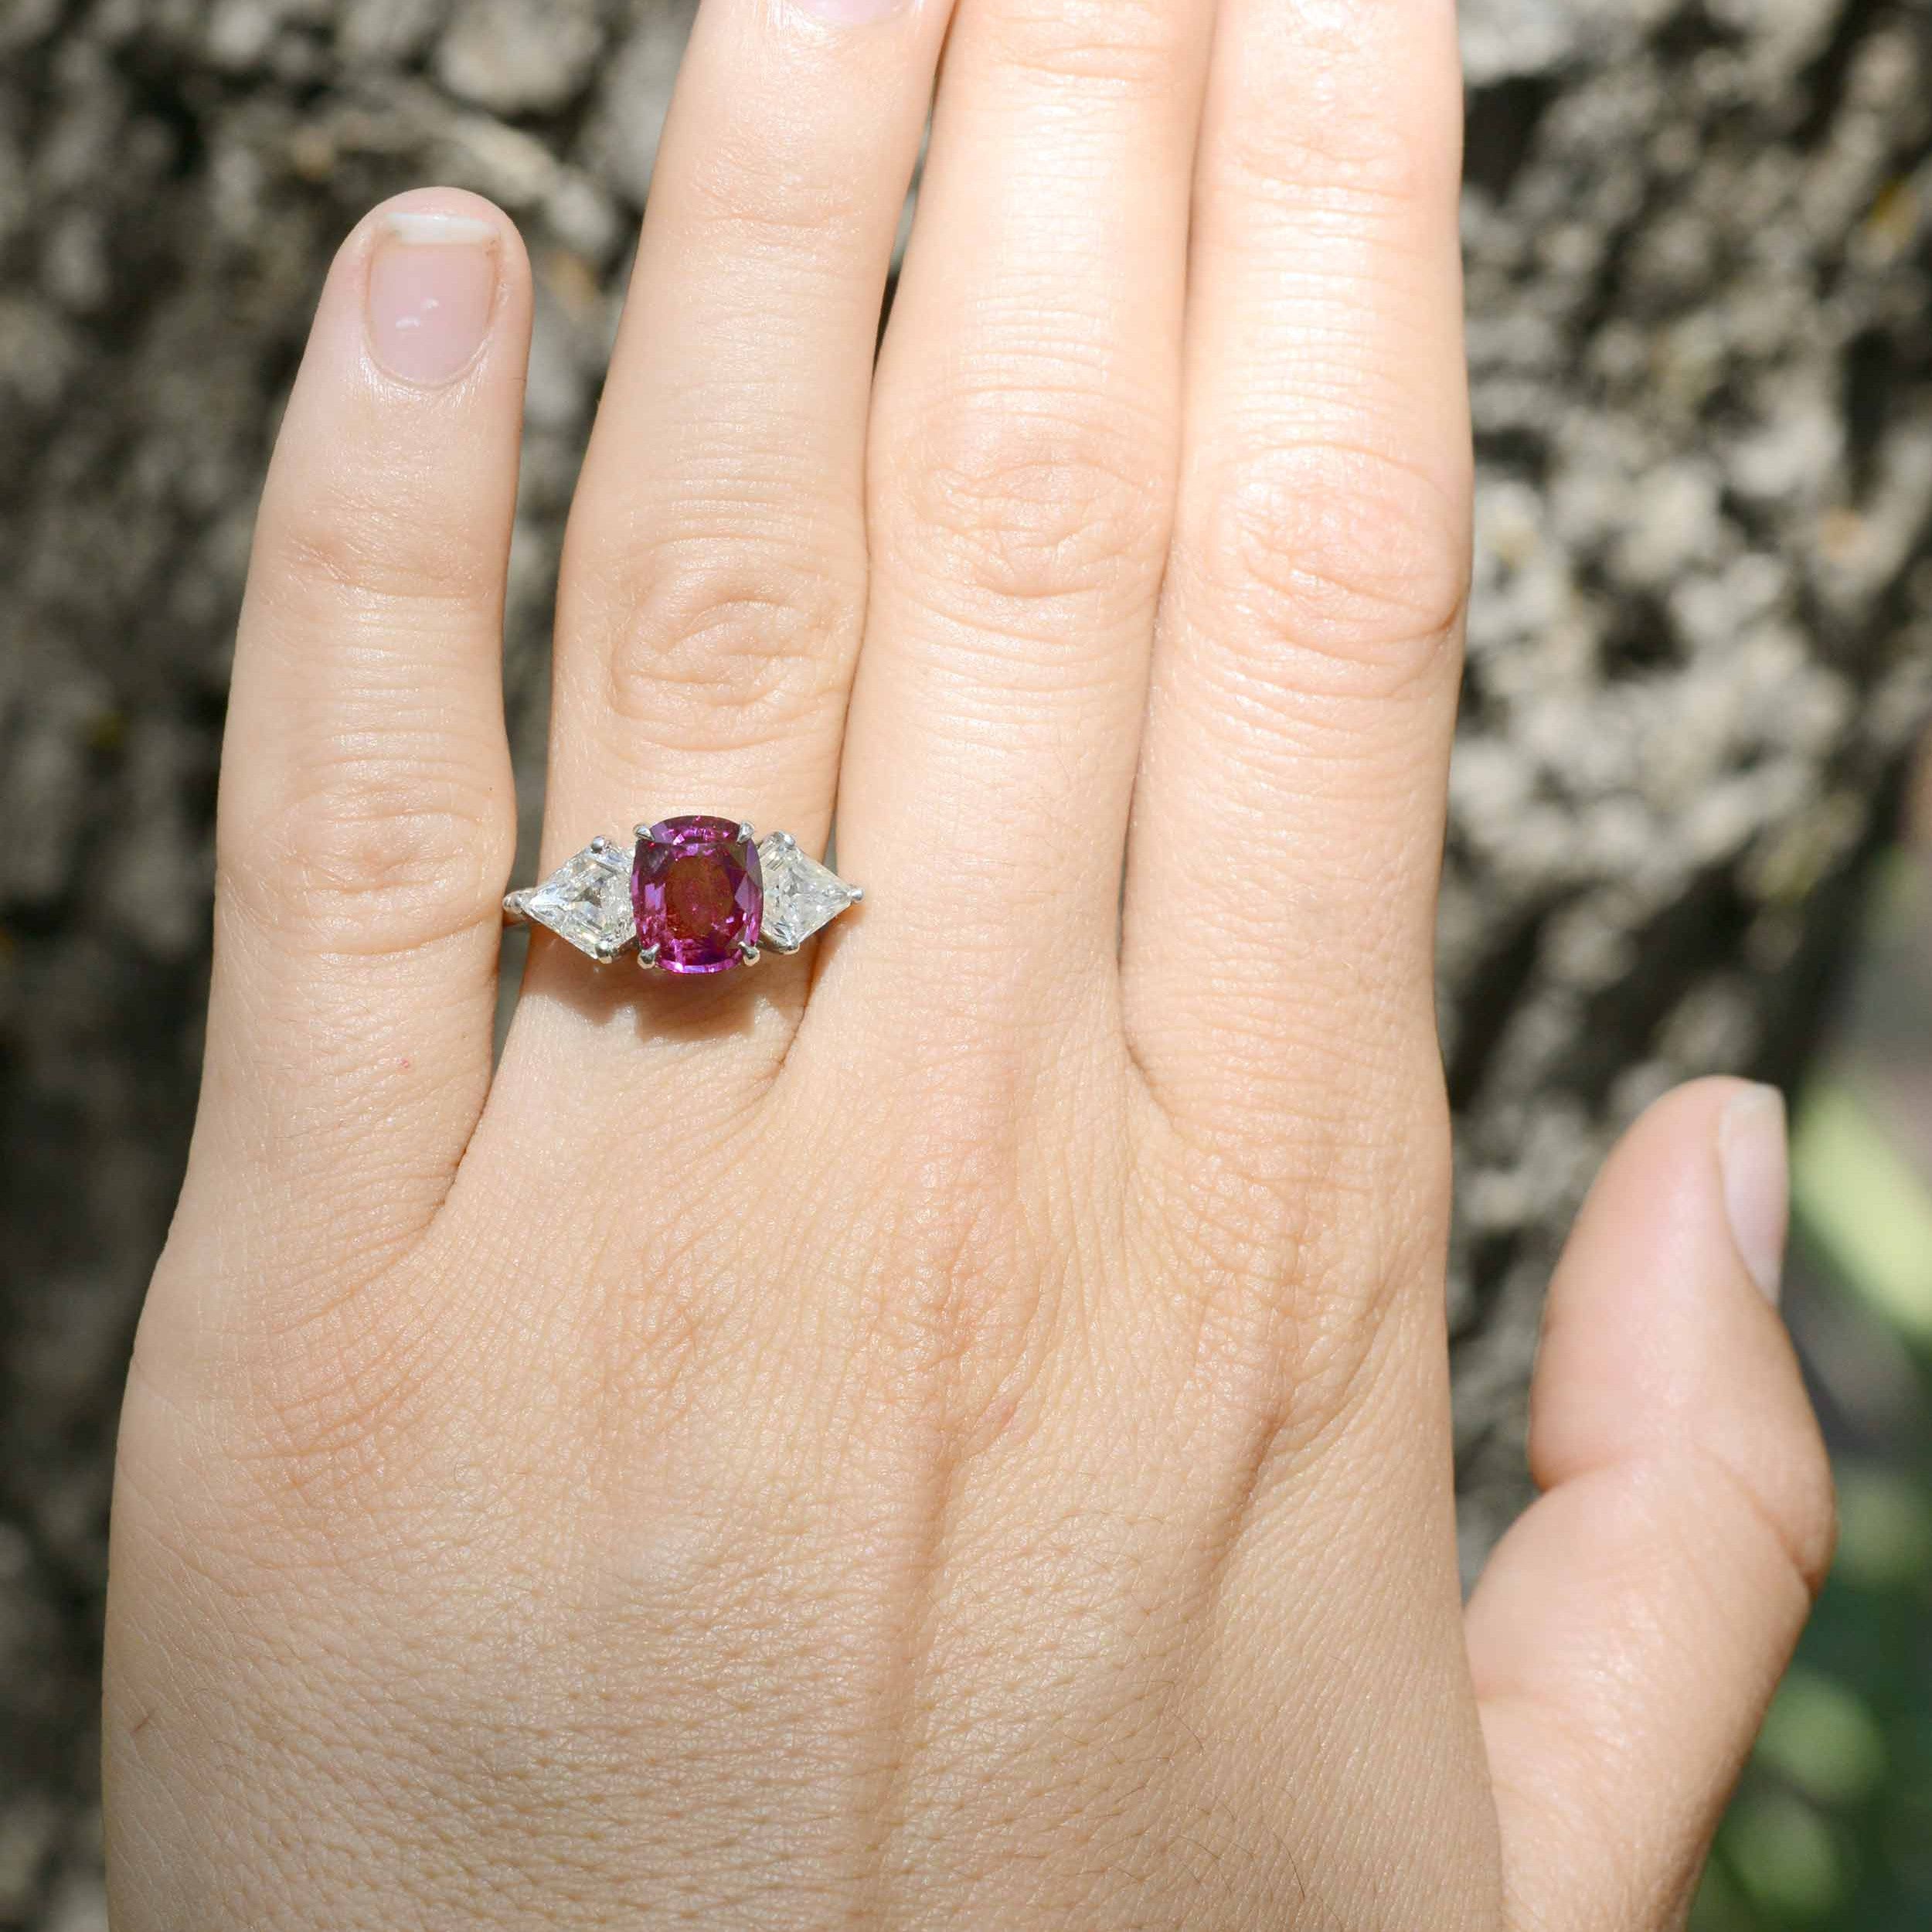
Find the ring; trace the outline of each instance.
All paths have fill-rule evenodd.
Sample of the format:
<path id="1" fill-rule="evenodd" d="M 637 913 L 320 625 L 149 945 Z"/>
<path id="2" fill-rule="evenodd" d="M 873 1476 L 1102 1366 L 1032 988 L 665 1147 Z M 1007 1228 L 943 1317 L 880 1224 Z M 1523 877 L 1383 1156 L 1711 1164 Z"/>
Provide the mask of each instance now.
<path id="1" fill-rule="evenodd" d="M 540 885 L 510 893 L 503 901 L 506 922 L 541 925 L 603 965 L 633 953 L 644 968 L 678 975 L 716 974 L 757 963 L 764 949 L 791 954 L 864 896 L 862 891 L 805 854 L 791 834 L 777 832 L 759 841 L 749 823 L 717 817 L 690 815 L 638 827 L 634 849 L 606 837 L 595 839 Z"/>

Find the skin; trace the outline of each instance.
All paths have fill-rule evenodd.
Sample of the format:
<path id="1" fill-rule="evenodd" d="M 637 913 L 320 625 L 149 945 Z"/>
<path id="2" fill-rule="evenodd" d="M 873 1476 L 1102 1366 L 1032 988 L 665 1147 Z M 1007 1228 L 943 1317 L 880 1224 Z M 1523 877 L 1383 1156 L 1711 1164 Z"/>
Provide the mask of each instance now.
<path id="1" fill-rule="evenodd" d="M 1458 318 L 1458 73 L 1447 0 L 965 0 L 811 11 L 800 0 L 703 0 L 564 559 L 543 864 L 665 811 L 718 809 L 838 850 L 868 903 L 804 955 L 705 982 L 604 971 L 539 934 L 502 1066 L 490 1066 L 499 913 L 514 839 L 498 657 L 531 287 L 514 230 L 474 196 L 424 189 L 360 225 L 332 269 L 272 467 L 240 627 L 220 814 L 216 968 L 192 1167 L 136 1345 L 114 1500 L 106 1723 L 111 1892 L 120 1932 L 544 1926 L 1640 1932 L 1680 1925 L 1709 1837 L 1829 1554 L 1826 1466 L 1767 1277 L 1784 1213 L 1776 1110 L 1740 1082 L 1702 1082 L 1653 1108 L 1611 1160 L 1556 1278 L 1530 1447 L 1544 1497 L 1510 1535 L 1465 1613 L 1455 1568 L 1443 1291 L 1450 1148 L 1432 1011 L 1430 935 L 1467 570 L 1471 458 Z M 447 379 L 410 379 L 372 316 L 402 211 L 483 239 L 479 346 Z M 876 318 L 944 40 L 918 221 L 881 352 Z"/>

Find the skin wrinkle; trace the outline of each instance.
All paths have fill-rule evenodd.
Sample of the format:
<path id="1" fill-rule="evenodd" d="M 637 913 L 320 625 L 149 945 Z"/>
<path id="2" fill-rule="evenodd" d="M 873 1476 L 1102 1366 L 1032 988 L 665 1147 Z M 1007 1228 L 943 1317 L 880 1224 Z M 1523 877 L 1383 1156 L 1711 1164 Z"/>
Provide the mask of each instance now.
<path id="1" fill-rule="evenodd" d="M 828 581 L 813 546 L 803 546 L 792 556 L 775 543 L 757 563 L 699 541 L 686 544 L 671 539 L 641 569 L 635 556 L 627 560 L 633 581 L 580 621 L 604 633 L 607 681 L 603 695 L 617 723 L 639 722 L 675 692 L 720 709 L 740 707 L 774 736 L 809 706 L 843 699 L 842 685 L 825 668 L 826 642 L 856 632 L 860 607 L 851 586 Z"/>
<path id="2" fill-rule="evenodd" d="M 1145 450 L 1065 417 L 1034 413 L 1036 395 L 1008 393 L 968 404 L 957 427 L 927 426 L 914 460 L 887 460 L 914 535 L 886 539 L 927 552 L 936 544 L 951 554 L 954 573 L 935 573 L 929 599 L 951 580 L 962 599 L 947 610 L 952 622 L 1000 636 L 1010 607 L 1066 607 L 1085 627 L 1131 622 L 1151 607 L 1168 522 L 1164 492 L 1146 479 L 1168 473 L 1168 464 L 1147 464 Z"/>

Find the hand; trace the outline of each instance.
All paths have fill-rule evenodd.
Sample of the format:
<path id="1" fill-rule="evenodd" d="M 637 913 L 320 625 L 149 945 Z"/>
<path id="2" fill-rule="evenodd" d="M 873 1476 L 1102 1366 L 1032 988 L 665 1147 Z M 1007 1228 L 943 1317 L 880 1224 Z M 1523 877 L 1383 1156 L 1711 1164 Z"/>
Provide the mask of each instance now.
<path id="1" fill-rule="evenodd" d="M 913 241 L 876 369 L 878 308 L 947 20 L 939 0 L 706 0 L 681 83 L 564 560 L 543 864 L 659 812 L 719 810 L 823 842 L 869 899 L 804 955 L 700 981 L 597 968 L 539 934 L 503 1064 L 491 1076 L 492 1011 L 514 816 L 497 654 L 532 293 L 516 236 L 488 205 L 447 190 L 407 195 L 360 226 L 333 268 L 273 464 L 240 631 L 220 814 L 217 966 L 192 1171 L 138 1337 L 115 1500 L 106 1728 L 112 1894 L 121 1932 L 369 1927 L 1073 1927 L 1638 1932 L 1679 1923 L 1706 1842 L 1825 1561 L 1832 1513 L 1823 1458 L 1773 1301 L 1784 1205 L 1776 1101 L 1730 1081 L 1677 1094 L 1638 1127 L 1598 1188 L 1556 1281 L 1531 1448 L 1546 1495 L 1509 1538 L 1464 1619 L 1454 1556 L 1442 1295 L 1449 1148 L 1431 1006 L 1430 933 L 1465 578 L 1470 460 L 1458 327 L 1455 23 L 1442 0 L 962 0 L 951 32 Z"/>

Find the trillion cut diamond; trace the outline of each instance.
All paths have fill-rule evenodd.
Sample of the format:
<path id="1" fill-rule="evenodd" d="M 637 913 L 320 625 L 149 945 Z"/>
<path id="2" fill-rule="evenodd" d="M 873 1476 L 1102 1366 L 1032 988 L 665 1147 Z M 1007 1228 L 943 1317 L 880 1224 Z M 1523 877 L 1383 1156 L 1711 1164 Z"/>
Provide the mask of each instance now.
<path id="1" fill-rule="evenodd" d="M 805 855 L 788 833 L 768 835 L 760 845 L 764 887 L 763 942 L 781 952 L 794 951 L 862 897 L 860 891 L 838 878 L 831 869 Z"/>
<path id="2" fill-rule="evenodd" d="M 608 963 L 635 941 L 635 923 L 631 892 L 631 863 L 629 852 L 600 838 L 573 857 L 546 882 L 519 897 L 524 917 L 544 926 L 594 959 Z"/>

